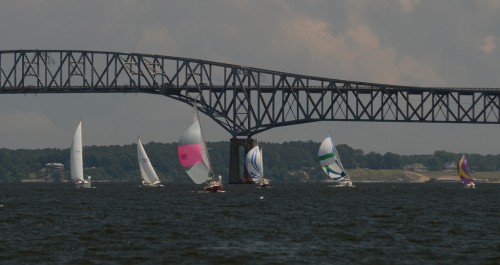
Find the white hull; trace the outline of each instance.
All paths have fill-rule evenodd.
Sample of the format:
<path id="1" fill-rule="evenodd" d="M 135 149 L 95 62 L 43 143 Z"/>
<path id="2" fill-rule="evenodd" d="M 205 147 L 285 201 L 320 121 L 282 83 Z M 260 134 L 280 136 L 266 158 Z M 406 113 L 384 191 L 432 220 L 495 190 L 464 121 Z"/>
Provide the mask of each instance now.
<path id="1" fill-rule="evenodd" d="M 465 186 L 463 187 L 470 189 L 475 189 L 475 184 L 473 183 L 468 183 L 470 184 L 465 184 Z"/>
<path id="2" fill-rule="evenodd" d="M 164 185 L 160 184 L 152 184 L 150 185 L 141 185 L 141 187 L 151 188 L 164 187 Z"/>
<path id="3" fill-rule="evenodd" d="M 155 188 L 156 187 L 163 187 L 165 186 L 160 183 L 147 183 L 143 181 L 141 187 Z"/>
<path id="4" fill-rule="evenodd" d="M 263 177 L 257 182 L 258 187 L 263 188 L 270 188 L 270 184 L 269 180 Z"/>
<path id="5" fill-rule="evenodd" d="M 91 188 L 92 186 L 91 187 L 91 182 L 86 181 L 84 182 L 79 182 L 75 183 L 75 186 L 78 188 Z"/>
<path id="6" fill-rule="evenodd" d="M 346 181 L 342 181 L 337 184 L 338 185 L 336 185 L 332 187 L 347 188 L 351 188 L 355 187 L 352 182 L 353 181 L 347 180 Z"/>

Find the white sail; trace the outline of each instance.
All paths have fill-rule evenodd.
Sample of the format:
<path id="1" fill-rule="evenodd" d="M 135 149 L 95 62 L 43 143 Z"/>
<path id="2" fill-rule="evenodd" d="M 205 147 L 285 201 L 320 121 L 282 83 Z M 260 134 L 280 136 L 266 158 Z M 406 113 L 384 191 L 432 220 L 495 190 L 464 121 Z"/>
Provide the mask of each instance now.
<path id="1" fill-rule="evenodd" d="M 197 108 L 193 103 L 194 112 L 193 115 L 193 122 L 190 127 L 188 127 L 179 141 L 178 152 L 179 160 L 187 173 L 196 184 L 200 184 L 209 180 L 213 176 L 209 157 L 199 119 Z"/>
<path id="2" fill-rule="evenodd" d="M 80 121 L 78 125 L 74 134 L 72 143 L 70 156 L 71 178 L 72 182 L 84 182 L 83 167 L 82 143 L 82 133 L 81 128 L 82 122 Z"/>
<path id="3" fill-rule="evenodd" d="M 263 173 L 263 169 L 262 154 L 260 148 L 256 146 L 253 148 L 247 153 L 246 158 L 246 168 L 252 179 L 255 183 L 258 183 L 264 175 Z"/>
<path id="4" fill-rule="evenodd" d="M 161 183 L 144 149 L 140 139 L 138 138 L 137 146 L 137 150 L 138 160 L 140 170 L 142 179 L 144 184 L 147 185 L 153 185 Z"/>
<path id="5" fill-rule="evenodd" d="M 347 176 L 345 171 L 343 167 L 332 139 L 330 135 L 325 138 L 322 142 L 318 151 L 318 158 L 320 162 L 322 168 L 325 173 L 331 178 L 338 181 L 343 180 Z"/>

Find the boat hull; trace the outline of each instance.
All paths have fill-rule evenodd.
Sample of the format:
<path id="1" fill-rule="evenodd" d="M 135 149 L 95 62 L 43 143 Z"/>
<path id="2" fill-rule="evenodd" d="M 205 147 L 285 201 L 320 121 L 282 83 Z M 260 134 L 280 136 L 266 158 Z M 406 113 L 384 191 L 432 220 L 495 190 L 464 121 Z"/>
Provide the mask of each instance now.
<path id="1" fill-rule="evenodd" d="M 333 186 L 333 187 L 340 188 L 353 188 L 355 187 L 352 182 L 353 181 L 347 180 L 349 181 L 342 181 L 338 183 L 339 184 Z"/>
<path id="2" fill-rule="evenodd" d="M 475 184 L 471 182 L 472 183 L 465 184 L 464 187 L 470 189 L 475 189 Z"/>
<path id="3" fill-rule="evenodd" d="M 92 186 L 91 187 L 91 182 L 88 182 L 84 181 L 86 182 L 81 182 L 75 183 L 75 186 L 78 188 L 91 188 Z"/>
<path id="4" fill-rule="evenodd" d="M 155 184 L 142 184 L 141 187 L 152 188 L 163 187 L 165 186 L 159 183 Z"/>
<path id="5" fill-rule="evenodd" d="M 224 192 L 223 185 L 211 185 L 213 186 L 208 186 L 204 188 L 204 191 L 207 192 L 215 193 L 220 192 Z"/>

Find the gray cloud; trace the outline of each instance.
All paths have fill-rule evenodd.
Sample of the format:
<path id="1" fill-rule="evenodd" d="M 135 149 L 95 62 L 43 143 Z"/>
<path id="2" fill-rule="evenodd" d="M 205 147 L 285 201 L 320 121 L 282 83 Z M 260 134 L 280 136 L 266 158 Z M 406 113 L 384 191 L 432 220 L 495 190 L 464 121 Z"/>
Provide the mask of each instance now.
<path id="1" fill-rule="evenodd" d="M 139 52 L 205 59 L 298 73 L 344 79 L 423 86 L 459 86 L 500 87 L 500 54 L 498 44 L 500 37 L 500 1 L 455 1 L 451 2 L 415 0 L 359 1 L 301 1 L 297 0 L 243 1 L 218 0 L 208 1 L 162 1 L 158 0 L 144 1 L 8 0 L 1 3 L 0 14 L 1 50 L 14 49 L 76 49 Z M 110 95 L 1 95 L 0 100 L 0 147 L 18 148 L 69 147 L 71 134 L 81 116 L 84 121 L 84 142 L 88 145 L 131 144 L 137 135 L 147 141 L 176 142 L 190 119 L 191 107 L 161 96 L 114 94 Z M 331 130 L 338 143 L 345 143 L 367 151 L 407 153 L 428 153 L 442 149 L 459 152 L 499 153 L 500 145 L 497 140 L 500 127 L 495 125 L 458 125 L 387 123 L 322 122 L 274 129 L 257 136 L 260 141 L 320 140 Z M 228 140 L 230 135 L 202 115 L 202 121 L 208 141 Z"/>

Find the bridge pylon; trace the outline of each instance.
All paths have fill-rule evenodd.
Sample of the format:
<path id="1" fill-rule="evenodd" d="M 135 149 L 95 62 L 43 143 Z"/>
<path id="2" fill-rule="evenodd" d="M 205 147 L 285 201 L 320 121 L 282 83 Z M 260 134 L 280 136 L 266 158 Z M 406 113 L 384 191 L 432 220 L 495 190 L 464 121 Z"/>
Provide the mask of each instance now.
<path id="1" fill-rule="evenodd" d="M 234 137 L 230 141 L 229 179 L 229 184 L 252 184 L 253 182 L 247 171 L 245 167 L 245 157 L 248 152 L 252 148 L 257 145 L 257 141 L 250 137 L 243 139 Z M 239 151 L 241 147 L 244 147 L 244 151 L 243 154 Z M 243 178 L 241 178 L 241 170 L 243 166 Z"/>

